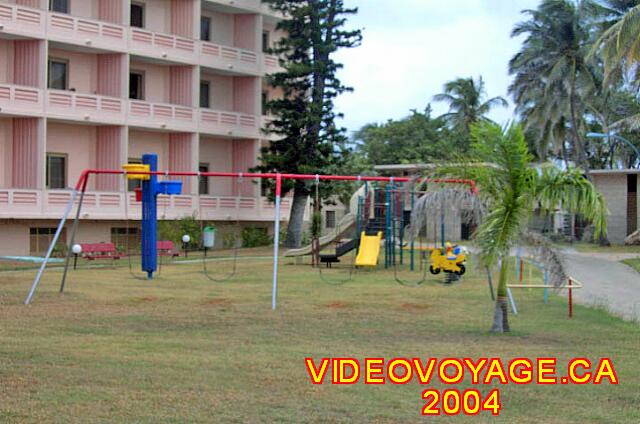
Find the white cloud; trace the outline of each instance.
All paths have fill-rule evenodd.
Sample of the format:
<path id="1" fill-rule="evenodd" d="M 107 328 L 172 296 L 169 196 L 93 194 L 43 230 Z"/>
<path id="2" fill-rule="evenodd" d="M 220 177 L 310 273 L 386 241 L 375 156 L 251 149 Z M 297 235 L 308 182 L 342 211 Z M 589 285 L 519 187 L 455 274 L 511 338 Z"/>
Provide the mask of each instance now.
<path id="1" fill-rule="evenodd" d="M 355 88 L 355 93 L 346 94 L 337 100 L 337 109 L 346 114 L 344 125 L 352 131 L 369 122 L 382 122 L 388 119 L 405 117 L 411 109 L 423 109 L 442 88 L 444 83 L 457 77 L 484 76 L 489 96 L 506 95 L 510 79 L 507 68 L 509 60 L 520 46 L 520 41 L 509 38 L 515 23 L 521 20 L 520 10 L 536 7 L 538 0 L 466 0 L 462 1 L 420 0 L 372 1 L 352 0 L 346 4 L 359 6 L 361 12 L 350 20 L 350 25 L 365 28 L 363 44 L 359 48 L 340 51 L 336 58 L 346 66 L 340 75 L 345 83 Z M 501 123 L 512 118 L 512 108 L 494 111 L 491 117 Z M 435 114 L 446 113 L 446 105 L 433 104 Z"/>

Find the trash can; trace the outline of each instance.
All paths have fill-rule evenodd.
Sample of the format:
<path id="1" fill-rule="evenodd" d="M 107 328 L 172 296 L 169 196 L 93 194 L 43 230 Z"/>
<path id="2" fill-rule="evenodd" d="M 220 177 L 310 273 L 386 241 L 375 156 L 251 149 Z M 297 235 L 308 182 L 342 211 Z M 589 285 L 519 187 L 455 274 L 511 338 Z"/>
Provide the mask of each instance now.
<path id="1" fill-rule="evenodd" d="M 214 227 L 205 227 L 203 231 L 203 245 L 206 249 L 210 249 L 215 247 L 215 233 L 216 231 Z"/>

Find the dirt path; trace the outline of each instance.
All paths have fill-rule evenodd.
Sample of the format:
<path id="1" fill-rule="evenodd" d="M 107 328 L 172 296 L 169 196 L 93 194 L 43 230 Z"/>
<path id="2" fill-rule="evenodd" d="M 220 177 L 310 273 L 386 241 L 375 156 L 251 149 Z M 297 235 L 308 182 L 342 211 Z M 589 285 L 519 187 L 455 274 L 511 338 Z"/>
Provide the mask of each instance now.
<path id="1" fill-rule="evenodd" d="M 640 323 L 640 274 L 630 267 L 619 262 L 624 259 L 638 257 L 638 255 L 624 254 L 581 253 L 567 249 L 564 253 L 570 275 L 585 284 L 584 289 L 575 291 L 575 298 L 578 303 L 589 305 L 604 307 L 614 315 L 620 316 L 627 320 L 632 320 Z"/>

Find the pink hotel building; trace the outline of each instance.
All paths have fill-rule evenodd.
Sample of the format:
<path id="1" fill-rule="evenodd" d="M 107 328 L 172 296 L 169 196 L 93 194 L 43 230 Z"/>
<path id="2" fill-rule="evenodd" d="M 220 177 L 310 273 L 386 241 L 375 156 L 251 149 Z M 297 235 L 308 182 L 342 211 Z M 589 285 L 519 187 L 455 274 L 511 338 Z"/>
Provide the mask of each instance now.
<path id="1" fill-rule="evenodd" d="M 257 163 L 261 145 L 270 142 L 261 129 L 266 118 L 261 111 L 264 98 L 276 94 L 266 85 L 264 76 L 278 69 L 278 59 L 263 52 L 265 47 L 281 36 L 275 29 L 279 16 L 258 0 L 0 0 L 0 255 L 35 255 L 43 253 L 83 168 L 121 169 L 123 163 L 139 161 L 143 153 L 157 152 L 161 170 L 246 172 Z M 204 220 L 223 221 L 239 219 L 268 229 L 274 218 L 274 207 L 261 194 L 260 186 L 253 181 L 185 178 L 183 195 L 159 199 L 159 217 L 174 219 L 195 214 Z M 131 184 L 126 184 L 121 177 L 103 176 L 92 179 L 82 212 L 78 240 L 84 242 L 114 241 L 121 244 L 124 238 L 137 237 L 134 221 L 140 218 L 140 207 L 135 201 Z M 284 199 L 284 218 L 291 203 Z"/>

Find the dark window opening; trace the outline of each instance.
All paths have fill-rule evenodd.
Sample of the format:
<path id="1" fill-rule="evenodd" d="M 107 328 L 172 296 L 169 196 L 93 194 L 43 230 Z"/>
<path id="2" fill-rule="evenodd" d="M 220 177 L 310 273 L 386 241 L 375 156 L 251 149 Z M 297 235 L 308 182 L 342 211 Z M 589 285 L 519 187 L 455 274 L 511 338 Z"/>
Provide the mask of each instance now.
<path id="1" fill-rule="evenodd" d="M 130 27 L 144 28 L 144 5 L 140 4 L 131 4 L 130 11 Z"/>
<path id="2" fill-rule="evenodd" d="M 130 253 L 139 252 L 141 240 L 141 233 L 139 227 L 111 227 L 111 241 L 116 247 L 120 251 L 126 254 Z"/>
<path id="3" fill-rule="evenodd" d="M 47 154 L 46 167 L 46 187 L 50 189 L 62 189 L 66 188 L 66 156 L 59 154 Z"/>
<path id="4" fill-rule="evenodd" d="M 203 108 L 210 108 L 210 83 L 207 81 L 201 81 L 200 86 L 200 107 Z"/>
<path id="5" fill-rule="evenodd" d="M 34 256 L 40 256 L 46 253 L 55 235 L 57 228 L 53 227 L 45 227 L 43 228 L 35 227 L 30 229 L 30 254 Z M 54 255 L 60 256 L 63 252 L 66 245 L 66 229 L 63 228 L 62 232 L 58 240 L 56 247 L 60 249 L 56 255 L 56 250 L 54 250 Z"/>
<path id="6" fill-rule="evenodd" d="M 269 53 L 270 45 L 270 33 L 267 31 L 263 31 L 262 36 L 262 51 L 265 53 Z"/>
<path id="7" fill-rule="evenodd" d="M 130 72 L 129 89 L 129 95 L 130 99 L 140 100 L 144 100 L 145 93 L 144 92 L 144 74 L 137 72 Z"/>
<path id="8" fill-rule="evenodd" d="M 638 174 L 628 174 L 627 177 L 627 235 L 633 234 L 638 228 L 638 200 L 637 196 L 638 182 Z"/>
<path id="9" fill-rule="evenodd" d="M 142 187 L 142 181 L 140 180 L 134 179 L 136 180 L 127 180 L 128 187 L 128 191 L 132 192 L 136 189 Z M 142 160 L 139 158 L 129 158 L 128 161 L 129 164 L 142 164 Z"/>
<path id="10" fill-rule="evenodd" d="M 201 18 L 200 35 L 200 39 L 203 41 L 211 41 L 211 18 L 202 16 Z"/>
<path id="11" fill-rule="evenodd" d="M 55 12 L 68 14 L 69 12 L 69 1 L 67 0 L 50 0 L 49 5 L 49 10 Z"/>
<path id="12" fill-rule="evenodd" d="M 209 177 L 202 177 L 202 175 L 199 179 L 199 194 L 202 195 L 208 195 L 209 193 Z M 209 165 L 207 164 L 200 164 L 199 167 L 199 172 L 204 173 L 209 172 Z"/>
<path id="13" fill-rule="evenodd" d="M 335 228 L 336 226 L 336 212 L 334 211 L 326 211 L 325 221 L 326 225 L 326 228 L 331 229 Z"/>
<path id="14" fill-rule="evenodd" d="M 48 88 L 52 89 L 67 90 L 68 84 L 68 62 L 63 60 L 53 59 L 49 59 L 48 64 Z"/>

